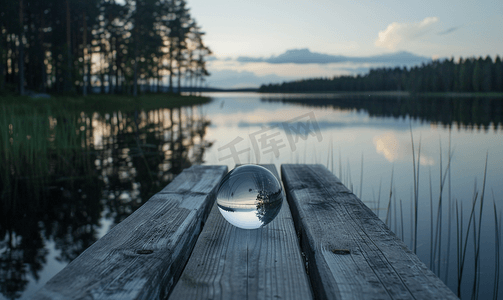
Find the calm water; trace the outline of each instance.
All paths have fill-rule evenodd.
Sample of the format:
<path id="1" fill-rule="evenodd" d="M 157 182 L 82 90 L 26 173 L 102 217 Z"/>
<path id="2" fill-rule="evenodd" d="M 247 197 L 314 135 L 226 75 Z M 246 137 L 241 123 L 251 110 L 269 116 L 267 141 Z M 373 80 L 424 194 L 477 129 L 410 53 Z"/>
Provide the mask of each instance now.
<path id="1" fill-rule="evenodd" d="M 278 169 L 282 163 L 319 163 L 325 165 L 361 198 L 412 249 L 416 247 L 418 255 L 456 294 L 458 289 L 458 255 L 467 240 L 461 286 L 461 298 L 470 298 L 475 290 L 481 300 L 491 298 L 495 287 L 496 245 L 494 201 L 499 224 L 501 220 L 503 188 L 501 184 L 503 173 L 503 99 L 428 99 L 368 97 L 337 97 L 332 95 L 288 96 L 244 94 L 212 94 L 213 102 L 203 106 L 169 110 L 83 114 L 72 117 L 51 116 L 45 125 L 52 142 L 36 162 L 2 168 L 2 220 L 0 224 L 0 298 L 25 299 L 86 248 L 138 207 L 185 168 L 193 164 L 223 164 L 232 169 L 236 163 L 275 163 Z M 417 223 L 414 222 L 414 180 L 411 132 L 413 137 L 416 160 L 419 152 L 419 182 L 417 192 Z M 26 132 L 17 133 L 17 122 L 9 131 L 6 141 L 26 136 Z M 69 147 L 67 142 L 58 145 L 66 150 L 56 150 L 54 144 L 57 139 L 78 140 L 77 146 Z M 50 173 L 40 175 L 36 164 L 48 164 Z M 487 174 L 481 212 L 485 160 L 488 152 Z M 439 210 L 440 176 L 445 179 Z M 70 137 L 59 129 L 66 128 L 72 124 Z M 478 248 L 479 259 L 475 273 L 475 254 Z M 452 156 L 448 173 L 449 150 Z M 498 295 L 503 298 L 503 286 Z M 414 237 L 416 223 L 418 235 Z"/>

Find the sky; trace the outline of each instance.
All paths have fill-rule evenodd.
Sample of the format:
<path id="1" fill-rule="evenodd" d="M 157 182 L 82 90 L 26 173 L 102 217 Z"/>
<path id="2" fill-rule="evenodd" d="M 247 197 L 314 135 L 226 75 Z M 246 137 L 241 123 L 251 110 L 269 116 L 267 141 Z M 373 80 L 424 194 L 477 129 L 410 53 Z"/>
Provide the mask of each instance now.
<path id="1" fill-rule="evenodd" d="M 462 0 L 385 1 L 283 0 L 187 0 L 192 16 L 206 33 L 204 40 L 214 54 L 208 64 L 208 70 L 212 74 L 207 81 L 210 86 L 227 88 L 240 87 L 256 87 L 263 83 L 277 82 L 306 78 L 365 73 L 369 68 L 382 66 L 419 64 L 425 60 L 453 57 L 503 56 L 503 0 L 493 0 L 468 1 Z M 410 62 L 398 59 L 395 63 L 392 54 L 405 51 L 417 57 Z M 365 58 L 391 54 L 386 62 Z M 288 59 L 278 60 L 287 55 Z"/>

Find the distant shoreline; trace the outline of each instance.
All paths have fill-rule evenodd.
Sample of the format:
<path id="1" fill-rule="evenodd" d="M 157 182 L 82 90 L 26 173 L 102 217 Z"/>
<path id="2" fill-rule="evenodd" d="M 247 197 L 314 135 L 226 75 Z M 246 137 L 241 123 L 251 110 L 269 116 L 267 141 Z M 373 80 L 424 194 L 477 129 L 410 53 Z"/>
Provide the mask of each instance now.
<path id="1" fill-rule="evenodd" d="M 359 92 L 349 91 L 321 91 L 319 92 L 258 92 L 261 94 L 279 94 L 277 95 L 286 94 L 335 94 L 343 96 L 393 96 L 408 97 L 412 96 L 429 97 L 457 97 L 455 98 L 464 97 L 486 97 L 503 98 L 503 93 L 499 92 L 490 92 L 486 93 L 482 92 L 478 93 L 472 92 L 450 92 L 428 93 L 413 93 L 405 91 L 363 91 Z"/>
<path id="2" fill-rule="evenodd" d="M 244 92 L 274 95 L 290 94 L 307 95 L 313 94 L 318 95 L 324 94 L 328 95 L 353 96 L 387 96 L 408 97 L 412 96 L 429 97 L 480 97 L 503 98 L 503 92 L 447 92 L 425 93 L 413 93 L 406 91 L 320 91 L 298 92 L 293 91 L 289 92 L 261 92 L 257 89 L 252 88 L 234 89 L 206 88 L 208 89 L 201 91 L 208 93 Z"/>
<path id="3" fill-rule="evenodd" d="M 417 95 L 421 96 L 432 97 L 486 97 L 503 98 L 503 93 L 501 92 L 444 92 L 442 93 L 418 93 Z"/>
<path id="4" fill-rule="evenodd" d="M 305 94 L 307 95 L 312 94 L 316 94 L 320 95 L 323 94 L 327 94 L 345 96 L 401 96 L 408 97 L 414 95 L 409 92 L 405 91 L 363 91 L 359 92 L 351 91 L 343 92 L 345 91 L 321 91 L 317 92 L 262 92 L 258 92 L 261 94 Z"/>

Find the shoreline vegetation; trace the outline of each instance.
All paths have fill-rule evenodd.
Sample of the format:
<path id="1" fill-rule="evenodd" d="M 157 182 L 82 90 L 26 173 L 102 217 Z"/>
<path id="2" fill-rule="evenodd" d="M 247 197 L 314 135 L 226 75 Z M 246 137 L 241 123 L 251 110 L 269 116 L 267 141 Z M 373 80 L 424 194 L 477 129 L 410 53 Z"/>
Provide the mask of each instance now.
<path id="1" fill-rule="evenodd" d="M 398 67 L 370 69 L 367 74 L 335 76 L 331 78 L 313 78 L 275 84 L 262 85 L 258 92 L 276 92 L 349 91 L 361 92 L 368 91 L 407 91 L 413 93 L 481 93 L 503 93 L 503 63 L 499 55 L 493 60 L 489 55 L 485 58 L 481 57 L 477 58 L 473 57 L 465 59 L 461 58 L 455 63 L 454 58 L 441 60 L 435 60 L 427 64 L 410 68 L 404 67 Z"/>
<path id="2" fill-rule="evenodd" d="M 25 110 L 45 110 L 49 109 L 58 111 L 62 110 L 92 112 L 96 111 L 100 112 L 123 111 L 146 110 L 165 108 L 179 108 L 185 106 L 190 106 L 203 104 L 211 102 L 211 98 L 199 96 L 185 96 L 174 94 L 146 94 L 137 96 L 129 95 L 112 95 L 95 94 L 86 96 L 56 96 L 48 98 L 33 98 L 29 96 L 8 96 L 0 97 L 0 107 L 3 110 L 7 108 Z"/>

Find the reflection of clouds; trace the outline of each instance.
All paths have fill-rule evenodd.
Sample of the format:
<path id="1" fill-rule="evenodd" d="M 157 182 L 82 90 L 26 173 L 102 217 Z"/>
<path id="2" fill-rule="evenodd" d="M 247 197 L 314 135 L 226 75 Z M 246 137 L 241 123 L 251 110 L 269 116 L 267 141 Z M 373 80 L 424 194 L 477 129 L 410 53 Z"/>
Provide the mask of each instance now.
<path id="1" fill-rule="evenodd" d="M 282 126 L 282 122 L 288 122 L 296 118 L 305 115 L 307 111 L 315 113 L 316 122 L 321 129 L 339 127 L 370 127 L 368 126 L 376 127 L 380 126 L 383 127 L 392 126 L 382 122 L 373 122 L 366 113 L 362 115 L 352 111 L 344 110 L 337 108 L 326 110 L 318 108 L 307 110 L 303 107 L 299 106 L 291 106 L 286 110 L 282 107 L 278 108 L 268 109 L 252 107 L 249 111 L 236 111 L 232 109 L 214 113 L 211 122 L 212 127 L 228 127 L 232 128 L 241 127 L 267 127 Z"/>
<path id="2" fill-rule="evenodd" d="M 398 160 L 411 159 L 412 155 L 410 150 L 412 146 L 409 140 L 405 142 L 400 147 L 400 142 L 395 134 L 391 132 L 388 132 L 381 135 L 373 137 L 373 142 L 376 149 L 377 154 L 381 154 L 390 162 L 394 162 Z M 420 155 L 420 165 L 425 166 L 431 166 L 435 164 L 435 160 L 431 156 L 426 153 L 426 149 L 422 148 Z M 415 155 L 418 156 L 417 149 L 417 144 L 416 146 L 416 151 Z"/>
<path id="3" fill-rule="evenodd" d="M 390 132 L 384 134 L 373 138 L 373 142 L 376 148 L 376 152 L 383 155 L 389 162 L 393 162 L 399 159 L 399 144 L 398 140 L 394 134 Z"/>
<path id="4" fill-rule="evenodd" d="M 305 114 L 307 111 L 299 107 L 294 107 L 285 112 L 284 110 L 269 110 L 261 108 L 252 110 L 248 112 L 227 112 L 214 114 L 212 121 L 212 126 L 234 127 L 242 125 L 243 126 L 272 126 L 280 124 L 283 122 L 287 122 Z M 313 110 L 317 120 L 324 118 L 330 118 L 330 112 L 316 111 Z"/>
<path id="5" fill-rule="evenodd" d="M 435 162 L 433 158 L 429 156 L 425 155 L 421 153 L 420 158 L 420 165 L 427 166 L 431 166 L 435 164 Z"/>

